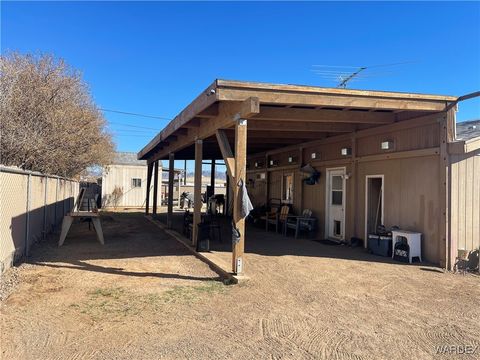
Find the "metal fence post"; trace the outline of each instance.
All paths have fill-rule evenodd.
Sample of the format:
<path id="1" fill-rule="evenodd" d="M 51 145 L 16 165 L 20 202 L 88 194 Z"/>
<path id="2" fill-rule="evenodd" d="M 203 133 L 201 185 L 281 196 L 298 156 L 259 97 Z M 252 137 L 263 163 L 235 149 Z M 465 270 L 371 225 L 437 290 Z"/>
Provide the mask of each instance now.
<path id="1" fill-rule="evenodd" d="M 54 226 L 55 232 L 57 229 L 57 215 L 58 197 L 58 192 L 59 182 L 59 178 L 57 175 L 56 180 L 56 184 L 55 199 L 55 203 Z"/>
<path id="2" fill-rule="evenodd" d="M 47 231 L 47 206 L 48 198 L 47 194 L 48 190 L 48 176 L 44 176 L 45 180 L 44 197 L 44 207 L 43 211 L 44 215 L 43 233 L 43 240 L 45 240 Z"/>
<path id="3" fill-rule="evenodd" d="M 25 253 L 24 251 L 25 258 L 28 258 L 29 253 L 28 255 L 30 225 L 30 219 L 31 199 L 31 175 L 29 172 L 28 176 L 27 185 L 27 191 L 26 212 L 26 226 L 25 247 Z"/>

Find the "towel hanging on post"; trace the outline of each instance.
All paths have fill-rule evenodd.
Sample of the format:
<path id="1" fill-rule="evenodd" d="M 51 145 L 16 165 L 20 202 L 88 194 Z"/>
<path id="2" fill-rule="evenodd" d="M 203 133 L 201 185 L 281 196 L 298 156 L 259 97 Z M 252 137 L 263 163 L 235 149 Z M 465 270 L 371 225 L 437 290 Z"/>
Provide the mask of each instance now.
<path id="1" fill-rule="evenodd" d="M 253 206 L 249 197 L 248 194 L 246 186 L 243 180 L 241 179 L 240 179 L 237 185 L 239 188 L 238 198 L 235 200 L 238 200 L 237 207 L 238 205 L 238 213 L 241 219 L 246 218 L 249 214 L 252 209 L 253 211 Z"/>

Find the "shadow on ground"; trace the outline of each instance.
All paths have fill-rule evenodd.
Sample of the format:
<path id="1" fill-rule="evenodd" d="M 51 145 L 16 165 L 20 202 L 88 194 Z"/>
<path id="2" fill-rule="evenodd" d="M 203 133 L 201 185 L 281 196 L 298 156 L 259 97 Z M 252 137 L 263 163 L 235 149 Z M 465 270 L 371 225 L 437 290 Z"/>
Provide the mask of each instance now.
<path id="1" fill-rule="evenodd" d="M 359 261 L 398 264 L 396 265 L 411 265 L 436 266 L 426 262 L 409 264 L 396 261 L 388 257 L 384 257 L 371 254 L 362 247 L 351 247 L 344 245 L 338 245 L 328 244 L 322 239 L 294 238 L 293 234 L 289 233 L 287 237 L 282 234 L 275 233 L 274 229 L 267 232 L 263 225 L 259 226 L 248 223 L 246 231 L 245 252 L 265 256 L 285 256 L 318 257 Z M 221 227 L 221 240 L 214 234 L 214 240 L 210 242 L 210 250 L 214 252 L 223 253 L 231 253 L 231 228 L 230 219 L 225 217 L 218 217 L 217 220 Z M 182 234 L 183 232 L 183 211 L 175 211 L 172 223 L 173 229 Z M 160 213 L 155 217 L 162 223 L 166 224 L 166 213 Z"/>
<path id="2" fill-rule="evenodd" d="M 73 224 L 64 244 L 61 248 L 57 246 L 59 234 L 53 234 L 44 242 L 37 243 L 32 249 L 28 263 L 46 267 L 57 268 L 74 269 L 118 275 L 138 277 L 154 277 L 170 279 L 197 280 L 202 281 L 219 279 L 219 277 L 205 277 L 172 273 L 145 271 L 128 271 L 127 266 L 121 267 L 103 266 L 97 263 L 103 260 L 126 260 L 138 258 L 154 258 L 188 256 L 193 258 L 191 253 L 170 236 L 146 219 L 142 213 L 104 213 L 101 217 L 105 241 L 103 246 L 97 241 L 94 229 L 86 222 L 78 221 Z"/>

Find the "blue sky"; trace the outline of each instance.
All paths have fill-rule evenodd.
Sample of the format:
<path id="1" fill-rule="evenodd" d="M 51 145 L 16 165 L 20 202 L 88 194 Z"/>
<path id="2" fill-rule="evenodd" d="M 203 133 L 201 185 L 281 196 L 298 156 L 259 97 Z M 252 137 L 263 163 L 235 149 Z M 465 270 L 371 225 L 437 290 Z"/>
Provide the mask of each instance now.
<path id="1" fill-rule="evenodd" d="M 219 3 L 115 2 L 53 3 L 2 2 L 1 9 L 1 52 L 12 50 L 28 53 L 50 53 L 63 58 L 71 65 L 81 70 L 99 107 L 172 118 L 216 78 L 330 86 L 335 86 L 336 82 L 322 78 L 312 71 L 313 64 L 363 66 L 411 61 L 406 64 L 385 68 L 378 77 L 366 78 L 351 84 L 352 88 L 431 93 L 459 96 L 480 89 L 480 2 L 368 3 L 313 2 L 301 3 Z M 155 135 L 156 131 L 119 125 L 124 124 L 160 129 L 169 121 L 135 117 L 106 112 L 105 116 L 111 123 L 118 149 L 122 151 L 138 151 Z M 460 103 L 459 121 L 480 118 L 480 100 Z"/>

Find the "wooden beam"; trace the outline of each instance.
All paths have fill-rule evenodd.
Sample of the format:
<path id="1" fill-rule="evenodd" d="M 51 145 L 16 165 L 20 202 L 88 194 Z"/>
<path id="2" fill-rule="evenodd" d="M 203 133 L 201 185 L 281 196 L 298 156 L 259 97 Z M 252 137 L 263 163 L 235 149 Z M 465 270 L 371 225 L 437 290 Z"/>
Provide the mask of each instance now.
<path id="1" fill-rule="evenodd" d="M 334 95 L 336 96 L 321 96 L 314 94 L 304 94 L 276 92 L 262 90 L 217 89 L 218 100 L 223 101 L 241 101 L 252 96 L 259 98 L 261 103 L 266 104 L 302 105 L 313 106 L 342 107 L 361 108 L 368 109 L 397 110 L 395 109 L 406 110 L 433 111 L 437 112 L 445 109 L 445 101 L 421 100 L 409 100 L 385 98 L 380 98 Z"/>
<path id="2" fill-rule="evenodd" d="M 171 229 L 172 228 L 173 216 L 173 203 L 174 181 L 174 153 L 170 153 L 169 156 L 169 167 L 168 188 L 168 192 L 167 213 L 167 228 Z"/>
<path id="3" fill-rule="evenodd" d="M 204 110 L 217 101 L 216 90 L 215 92 L 216 81 L 212 84 L 193 101 L 178 115 L 158 134 L 138 153 L 137 157 L 140 159 L 142 158 L 151 151 L 162 141 L 168 136 L 172 134 L 177 129 L 183 127 L 200 112 Z M 213 94 L 211 90 L 214 90 Z"/>
<path id="4" fill-rule="evenodd" d="M 455 141 L 448 143 L 448 153 L 451 154 L 463 154 L 474 151 L 480 149 L 480 137 L 479 137 L 467 140 L 461 140 Z"/>
<path id="5" fill-rule="evenodd" d="M 277 138 L 288 139 L 292 139 L 296 138 L 309 140 L 320 139 L 325 137 L 327 133 L 325 132 L 314 132 L 316 131 L 308 132 L 295 132 L 275 131 L 271 131 L 253 130 L 249 129 L 248 138 L 249 140 L 254 139 Z M 230 131 L 235 129 L 226 129 L 228 135 L 230 135 Z"/>
<path id="6" fill-rule="evenodd" d="M 233 179 L 235 176 L 235 165 L 233 153 L 231 149 L 229 141 L 225 131 L 220 129 L 216 131 L 216 135 L 217 139 L 227 170 L 228 176 Z"/>
<path id="7" fill-rule="evenodd" d="M 215 179 L 216 165 L 215 161 L 217 160 L 213 159 L 211 161 L 211 170 L 210 183 L 212 194 L 213 196 L 215 193 Z M 208 199 L 207 200 L 208 202 Z"/>
<path id="8" fill-rule="evenodd" d="M 339 123 L 310 123 L 290 121 L 257 120 L 249 120 L 249 130 L 252 131 L 258 130 L 275 131 L 285 131 L 293 133 L 296 132 L 312 132 L 310 131 L 319 132 L 352 132 L 356 130 L 355 124 Z"/>
<path id="9" fill-rule="evenodd" d="M 392 113 L 379 112 L 351 111 L 348 112 L 335 110 L 325 110 L 290 108 L 285 108 L 261 106 L 259 114 L 253 116 L 252 119 L 265 120 L 292 121 L 310 122 L 345 123 L 358 123 L 381 124 L 388 124 L 395 121 L 395 115 Z"/>
<path id="10" fill-rule="evenodd" d="M 153 198 L 153 209 L 152 214 L 155 216 L 157 213 L 157 207 L 158 187 L 159 180 L 158 175 L 158 165 L 159 167 L 158 161 L 155 161 L 154 166 L 154 179 Z"/>
<path id="11" fill-rule="evenodd" d="M 227 87 L 241 89 L 264 90 L 268 90 L 272 92 L 286 92 L 311 93 L 321 95 L 343 95 L 362 96 L 386 98 L 431 100 L 448 101 L 454 101 L 459 98 L 452 96 L 410 93 L 396 92 L 364 90 L 357 90 L 337 88 L 332 88 L 313 86 L 301 85 L 281 84 L 228 80 L 218 79 L 216 84 L 218 89 Z"/>
<path id="12" fill-rule="evenodd" d="M 443 113 L 440 119 L 440 147 L 439 166 L 438 187 L 439 208 L 438 235 L 440 241 L 438 251 L 439 249 L 438 259 L 441 267 L 443 267 L 448 270 L 452 270 L 454 262 L 451 258 L 454 246 L 452 246 L 452 239 L 448 237 L 449 231 L 448 227 L 449 218 L 448 211 L 449 205 L 448 196 L 449 192 L 448 181 L 449 166 L 448 143 L 448 123 L 453 113 L 454 117 L 454 111 L 453 109 L 445 113 Z"/>
<path id="13" fill-rule="evenodd" d="M 219 110 L 218 103 L 214 103 L 209 107 L 198 114 L 197 113 L 196 117 L 203 118 L 211 118 L 215 117 L 219 115 Z"/>
<path id="14" fill-rule="evenodd" d="M 233 223 L 240 236 L 238 240 L 232 242 L 232 269 L 235 274 L 240 275 L 244 272 L 245 264 L 244 253 L 245 231 L 245 219 L 240 214 L 241 193 L 239 184 L 246 181 L 246 160 L 247 138 L 247 120 L 242 119 L 238 119 L 235 126 L 235 181 L 233 184 L 234 193 L 233 214 Z"/>
<path id="15" fill-rule="evenodd" d="M 198 225 L 201 221 L 201 214 L 202 202 L 201 198 L 202 180 L 202 169 L 203 145 L 202 140 L 195 140 L 195 162 L 194 185 L 194 214 L 193 218 L 192 241 L 192 245 L 197 245 L 198 229 Z"/>
<path id="16" fill-rule="evenodd" d="M 147 216 L 149 214 L 150 198 L 150 190 L 152 177 L 153 169 L 153 163 L 151 163 L 147 165 L 147 182 L 146 187 L 147 185 L 146 194 L 146 207 L 145 212 Z"/>
<path id="17" fill-rule="evenodd" d="M 182 125 L 182 128 L 198 128 L 200 126 L 201 122 L 202 119 L 196 117 L 194 118 L 193 118 L 189 121 Z"/>
<path id="18" fill-rule="evenodd" d="M 188 136 L 178 139 L 178 141 L 166 147 L 158 152 L 154 157 L 154 159 L 162 159 L 166 157 L 169 152 L 177 152 L 182 149 L 193 144 L 196 139 L 204 139 L 216 134 L 216 129 L 229 128 L 233 126 L 235 118 L 244 118 L 252 116 L 260 111 L 260 107 L 258 99 L 250 97 L 241 102 L 225 102 L 219 104 L 219 115 L 214 118 L 203 119 L 200 127 L 194 129 L 190 129 Z"/>

